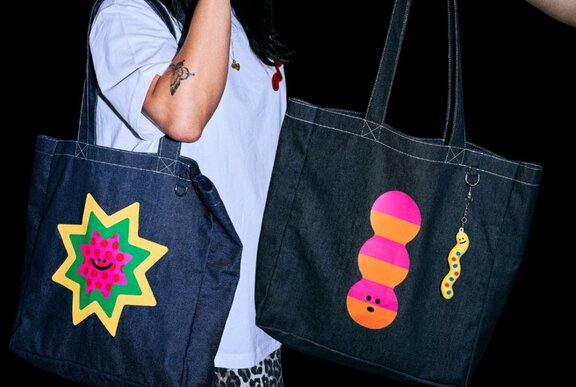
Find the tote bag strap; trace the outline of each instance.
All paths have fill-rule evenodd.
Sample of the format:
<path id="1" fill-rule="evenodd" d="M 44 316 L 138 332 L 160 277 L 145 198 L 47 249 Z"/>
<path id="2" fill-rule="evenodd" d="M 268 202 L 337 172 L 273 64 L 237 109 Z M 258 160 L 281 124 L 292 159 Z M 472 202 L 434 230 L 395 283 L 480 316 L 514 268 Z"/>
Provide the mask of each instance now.
<path id="1" fill-rule="evenodd" d="M 384 125 L 391 92 L 407 25 L 411 2 L 410 0 L 396 0 L 394 6 L 385 44 L 376 79 L 370 99 L 366 115 L 366 120 Z M 448 20 L 448 88 L 447 111 L 444 130 L 444 143 L 453 147 L 465 147 L 466 139 L 465 132 L 460 44 L 459 21 L 456 0 L 447 0 Z"/>
<path id="2" fill-rule="evenodd" d="M 86 67 L 86 78 L 84 83 L 84 87 L 80 117 L 79 130 L 77 140 L 80 142 L 95 145 L 95 132 L 97 96 L 97 84 L 89 42 L 89 36 L 92 25 L 99 9 L 104 0 L 98 0 L 94 5 L 91 12 L 88 28 L 87 56 Z M 161 158 L 175 159 L 179 156 L 181 143 L 164 136 L 161 140 L 158 151 Z M 145 0 L 164 22 L 176 40 L 176 33 L 170 17 L 168 13 L 161 3 L 157 0 Z"/>

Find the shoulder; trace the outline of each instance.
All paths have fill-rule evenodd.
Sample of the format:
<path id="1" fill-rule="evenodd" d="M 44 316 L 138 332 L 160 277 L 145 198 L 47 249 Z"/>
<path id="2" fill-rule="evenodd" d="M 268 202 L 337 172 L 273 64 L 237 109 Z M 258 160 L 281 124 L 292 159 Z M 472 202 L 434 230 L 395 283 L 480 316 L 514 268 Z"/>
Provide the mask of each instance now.
<path id="1" fill-rule="evenodd" d="M 140 28 L 144 27 L 161 28 L 165 27 L 161 19 L 145 0 L 104 0 L 98 10 L 93 26 L 97 28 L 103 25 L 112 25 L 121 23 L 124 28 L 134 26 Z"/>
<path id="2" fill-rule="evenodd" d="M 100 81 L 106 72 L 116 76 L 125 75 L 125 72 L 153 62 L 163 61 L 172 59 L 177 49 L 177 42 L 166 25 L 145 0 L 105 0 L 100 7 L 92 25 L 89 35 L 89 44 L 95 69 Z M 122 69 L 123 74 L 116 74 L 117 69 Z M 179 30 L 173 19 L 176 30 Z"/>
<path id="3" fill-rule="evenodd" d="M 115 10 L 120 11 L 126 10 L 135 11 L 147 13 L 153 13 L 153 11 L 145 0 L 104 0 L 100 6 L 99 13 L 103 11 L 111 8 Z"/>
<path id="4" fill-rule="evenodd" d="M 104 0 L 101 5 L 93 22 L 90 34 L 90 43 L 94 46 L 98 41 L 108 44 L 112 38 L 143 37 L 147 37 L 151 40 L 158 39 L 174 39 L 163 21 L 145 0 Z M 176 20 L 172 17 L 172 23 L 177 30 L 180 29 Z"/>

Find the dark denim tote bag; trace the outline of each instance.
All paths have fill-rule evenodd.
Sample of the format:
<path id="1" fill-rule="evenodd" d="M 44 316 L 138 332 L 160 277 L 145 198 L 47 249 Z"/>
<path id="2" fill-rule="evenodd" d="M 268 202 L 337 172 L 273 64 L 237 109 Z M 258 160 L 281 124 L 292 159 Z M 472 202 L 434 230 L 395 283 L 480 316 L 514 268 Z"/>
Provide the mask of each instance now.
<path id="1" fill-rule="evenodd" d="M 129 152 L 94 145 L 96 89 L 95 76 L 88 53 L 88 70 L 78 141 L 64 141 L 42 136 L 37 141 L 28 211 L 27 242 L 21 296 L 10 346 L 14 352 L 38 366 L 66 378 L 90 385 L 147 386 L 208 386 L 212 385 L 213 362 L 239 277 L 241 244 L 215 188 L 207 177 L 201 174 L 195 161 L 179 155 L 180 143 L 163 137 L 157 154 Z M 157 0 L 146 0 L 171 29 L 169 16 Z M 93 20 L 102 0 L 96 2 L 92 12 Z"/>
<path id="2" fill-rule="evenodd" d="M 435 386 L 465 386 L 485 348 L 508 294 L 521 261 L 541 177 L 542 167 L 528 163 L 507 160 L 466 141 L 464 128 L 462 83 L 456 5 L 453 0 L 449 2 L 450 93 L 446 135 L 443 139 L 415 138 L 402 133 L 387 124 L 384 119 L 411 1 L 397 0 L 373 92 L 365 115 L 316 106 L 299 100 L 290 100 L 282 130 L 260 238 L 256 286 L 257 324 L 273 337 L 298 350 L 343 364 L 409 382 Z"/>

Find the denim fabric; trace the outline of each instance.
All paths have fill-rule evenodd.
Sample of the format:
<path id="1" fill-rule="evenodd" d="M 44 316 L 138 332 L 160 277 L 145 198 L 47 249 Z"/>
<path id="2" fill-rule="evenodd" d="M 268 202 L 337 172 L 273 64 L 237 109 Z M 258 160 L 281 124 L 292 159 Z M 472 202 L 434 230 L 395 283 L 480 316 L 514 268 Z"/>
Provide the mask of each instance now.
<path id="1" fill-rule="evenodd" d="M 522 258 L 542 171 L 538 165 L 506 160 L 466 141 L 463 116 L 461 76 L 456 4 L 449 0 L 451 71 L 450 108 L 445 139 L 424 139 L 407 136 L 383 122 L 409 8 L 409 1 L 397 0 L 374 92 L 366 116 L 324 108 L 294 99 L 290 100 L 282 131 L 265 213 L 259 247 L 256 290 L 257 324 L 276 339 L 301 351 L 366 371 L 378 373 L 403 381 L 434 386 L 465 386 L 485 348 L 506 299 Z M 346 299 L 349 288 L 361 278 L 358 263 L 359 249 L 374 233 L 370 223 L 371 206 L 380 195 L 394 189 L 409 194 L 420 208 L 422 219 L 420 233 L 406 245 L 411 262 L 407 278 L 394 288 L 398 301 L 398 314 L 392 324 L 382 329 L 367 329 L 352 320 L 347 312 Z M 448 271 L 447 256 L 453 246 L 463 213 L 468 189 L 464 176 L 471 170 L 476 171 L 482 180 L 473 190 L 473 197 L 465 229 L 470 239 L 470 248 L 462 259 L 462 273 L 456 285 L 454 298 L 445 301 L 440 292 L 441 281 Z"/>
<path id="2" fill-rule="evenodd" d="M 186 386 L 211 386 L 214 373 L 213 362 L 238 281 L 242 246 L 215 188 L 207 177 L 202 175 L 196 162 L 179 155 L 180 144 L 167 138 L 162 139 L 158 154 L 128 152 L 94 145 L 95 83 L 89 67 L 79 139 L 85 141 L 64 141 L 42 136 L 37 141 L 28 211 L 27 243 L 22 290 L 10 348 L 19 355 L 42 368 L 78 382 L 91 385 Z M 90 315 L 76 326 L 72 324 L 72 291 L 53 281 L 52 277 L 67 256 L 62 238 L 57 228 L 59 224 L 81 224 L 87 194 L 91 194 L 108 216 L 136 202 L 140 203 L 138 236 L 168 247 L 168 252 L 145 273 L 157 303 L 154 307 L 124 306 L 115 337 L 110 334 L 95 315 Z M 150 5 L 157 7 L 159 3 L 149 0 Z M 93 16 L 101 2 L 94 6 Z"/>

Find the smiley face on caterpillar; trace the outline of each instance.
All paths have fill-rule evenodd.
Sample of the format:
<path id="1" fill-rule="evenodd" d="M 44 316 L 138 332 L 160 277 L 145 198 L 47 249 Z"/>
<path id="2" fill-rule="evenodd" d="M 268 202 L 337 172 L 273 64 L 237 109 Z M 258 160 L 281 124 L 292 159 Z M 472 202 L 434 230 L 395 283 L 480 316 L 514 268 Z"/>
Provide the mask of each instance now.
<path id="1" fill-rule="evenodd" d="M 355 284 L 350 288 L 347 298 L 347 307 L 350 315 L 354 321 L 363 326 L 370 329 L 380 329 L 385 327 L 392 323 L 397 314 L 398 308 L 398 302 L 394 291 L 390 288 L 366 279 L 362 279 Z"/>
<path id="2" fill-rule="evenodd" d="M 461 274 L 461 268 L 460 259 L 467 251 L 469 247 L 469 237 L 461 228 L 456 235 L 456 245 L 451 250 L 448 256 L 449 271 L 443 279 L 440 288 L 443 297 L 448 300 L 454 296 L 453 286 Z"/>

